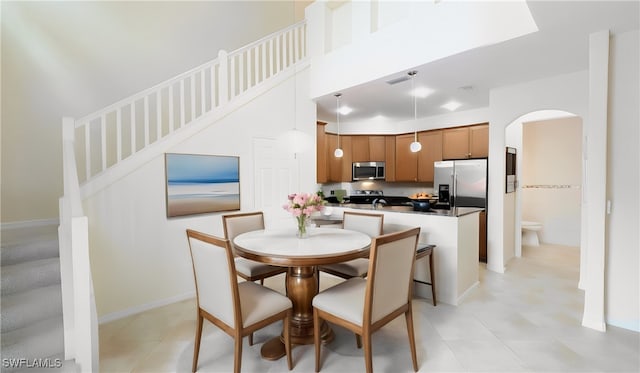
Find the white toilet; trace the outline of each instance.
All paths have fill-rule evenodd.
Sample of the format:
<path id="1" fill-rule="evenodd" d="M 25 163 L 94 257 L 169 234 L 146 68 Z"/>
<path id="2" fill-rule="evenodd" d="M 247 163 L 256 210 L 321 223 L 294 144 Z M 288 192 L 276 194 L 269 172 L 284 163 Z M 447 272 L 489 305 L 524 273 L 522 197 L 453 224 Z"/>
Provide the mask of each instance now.
<path id="1" fill-rule="evenodd" d="M 522 239 L 522 245 L 533 246 L 539 246 L 539 242 L 538 233 L 543 227 L 540 222 L 530 221 L 521 221 Z"/>

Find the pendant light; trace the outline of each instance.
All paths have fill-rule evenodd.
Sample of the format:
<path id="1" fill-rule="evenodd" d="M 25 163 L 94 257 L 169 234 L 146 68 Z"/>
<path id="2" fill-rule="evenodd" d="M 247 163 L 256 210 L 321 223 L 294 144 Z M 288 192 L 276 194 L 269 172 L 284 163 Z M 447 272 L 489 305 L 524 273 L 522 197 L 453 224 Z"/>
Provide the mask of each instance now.
<path id="1" fill-rule="evenodd" d="M 413 96 L 414 116 L 414 126 L 416 126 L 417 116 L 417 97 L 415 93 L 415 82 L 414 82 L 417 71 L 409 71 L 408 75 L 411 76 L 411 81 L 412 85 L 411 94 Z M 422 146 L 420 142 L 418 142 L 417 135 L 417 129 L 414 132 L 414 142 L 410 143 L 410 148 L 411 152 L 417 152 L 421 150 Z"/>
<path id="2" fill-rule="evenodd" d="M 335 94 L 337 104 L 336 105 L 336 113 L 338 129 L 337 138 L 337 147 L 334 152 L 334 156 L 337 158 L 341 158 L 343 155 L 343 151 L 340 146 L 340 101 L 341 93 L 336 93 L 338 94 Z"/>

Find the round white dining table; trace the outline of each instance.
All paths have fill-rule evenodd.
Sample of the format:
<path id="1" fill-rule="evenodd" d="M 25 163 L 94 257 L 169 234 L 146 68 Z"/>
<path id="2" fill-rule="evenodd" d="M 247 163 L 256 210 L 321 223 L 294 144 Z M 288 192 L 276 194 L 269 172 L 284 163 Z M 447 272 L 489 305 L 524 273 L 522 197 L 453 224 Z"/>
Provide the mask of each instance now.
<path id="1" fill-rule="evenodd" d="M 345 261 L 368 256 L 371 240 L 368 235 L 350 230 L 330 228 L 308 228 L 308 236 L 304 238 L 297 238 L 295 229 L 270 229 L 247 232 L 236 236 L 233 241 L 237 255 L 256 261 L 273 265 L 288 267 L 285 283 L 288 297 L 293 301 L 293 316 L 291 320 L 291 340 L 293 344 L 313 344 L 313 316 L 312 299 L 318 292 L 318 277 L 317 266 Z M 280 336 L 265 343 L 260 351 L 264 358 L 274 360 L 285 355 L 284 345 Z M 321 338 L 324 343 L 329 343 L 333 338 L 333 333 L 327 324 L 321 325 Z"/>

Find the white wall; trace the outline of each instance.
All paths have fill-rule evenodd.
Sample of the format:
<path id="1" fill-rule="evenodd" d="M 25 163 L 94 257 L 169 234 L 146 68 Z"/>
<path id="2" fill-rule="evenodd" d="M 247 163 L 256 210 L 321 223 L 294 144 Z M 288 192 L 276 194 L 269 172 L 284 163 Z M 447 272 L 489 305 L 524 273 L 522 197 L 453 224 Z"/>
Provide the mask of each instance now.
<path id="1" fill-rule="evenodd" d="M 640 151 L 638 145 L 640 141 L 640 73 L 638 67 L 640 63 L 640 32 L 637 30 L 612 37 L 610 57 L 609 114 L 607 177 L 607 199 L 612 202 L 607 228 L 606 247 L 605 313 L 607 323 L 633 330 L 640 331 L 640 280 L 639 276 L 640 258 L 640 180 Z"/>
<path id="2" fill-rule="evenodd" d="M 523 139 L 522 160 L 522 220 L 542 222 L 543 228 L 538 234 L 542 243 L 580 247 L 580 241 L 582 182 L 582 119 L 577 117 L 523 123 L 522 135 Z"/>
<path id="3" fill-rule="evenodd" d="M 507 249 L 511 244 L 505 245 L 503 230 L 507 224 L 504 215 L 505 200 L 504 183 L 504 175 L 505 171 L 504 156 L 506 141 L 504 128 L 525 114 L 540 110 L 563 110 L 584 117 L 587 112 L 588 79 L 587 72 L 578 72 L 500 88 L 492 90 L 490 96 L 491 117 L 490 122 L 490 133 L 488 217 L 488 268 L 497 272 L 503 272 L 506 263 L 505 256 L 511 257 L 511 249 Z"/>
<path id="4" fill-rule="evenodd" d="M 367 82 L 448 56 L 478 47 L 497 43 L 537 31 L 536 27 L 525 1 L 494 2 L 412 1 L 400 4 L 364 7 L 357 10 L 370 12 L 365 16 L 358 12 L 351 12 L 351 30 L 341 20 L 334 29 L 332 12 L 329 8 L 336 3 L 327 1 L 317 1 L 306 8 L 309 38 L 309 55 L 312 59 L 311 97 L 319 97 Z M 340 48 L 332 49 L 331 42 L 338 42 L 332 32 L 352 33 L 340 37 Z M 335 11 L 341 17 L 347 9 L 344 5 Z M 344 43 L 357 39 L 359 43 L 350 43 L 346 49 Z M 429 45 L 429 48 L 416 48 L 415 45 Z M 402 17 L 396 13 L 400 9 L 405 11 Z"/>
<path id="5" fill-rule="evenodd" d="M 90 241 L 92 270 L 98 315 L 102 320 L 115 318 L 156 305 L 177 300 L 194 294 L 192 271 L 185 234 L 185 228 L 192 228 L 223 236 L 220 213 L 167 219 L 165 209 L 165 176 L 163 156 L 158 156 L 151 162 L 84 201 L 84 208 L 90 222 Z M 254 210 L 253 138 L 276 138 L 284 131 L 293 128 L 293 116 L 295 111 L 298 120 L 296 127 L 315 139 L 315 103 L 299 97 L 294 111 L 294 81 L 298 83 L 297 94 L 302 97 L 308 85 L 308 69 L 300 73 L 297 79 L 291 78 L 169 151 L 179 153 L 233 155 L 240 158 L 241 210 L 248 211 Z M 301 191 L 314 192 L 317 186 L 315 182 L 315 148 L 311 148 L 298 155 Z M 286 203 L 286 195 L 282 195 L 282 203 Z"/>
<path id="6" fill-rule="evenodd" d="M 605 282 L 606 290 L 605 317 L 608 324 L 640 331 L 640 284 L 638 269 L 640 262 L 638 249 L 640 245 L 639 200 L 639 180 L 638 125 L 640 118 L 638 110 L 640 79 L 637 67 L 639 63 L 639 32 L 635 30 L 612 37 L 609 67 L 609 112 L 608 123 L 609 133 L 607 187 L 607 198 L 613 202 L 607 226 Z M 505 142 L 505 126 L 528 112 L 549 109 L 564 110 L 584 118 L 588 118 L 588 72 L 578 72 L 492 90 L 490 100 L 491 113 L 490 140 L 488 231 L 489 269 L 499 272 L 504 270 L 503 252 L 504 239 L 502 230 L 505 226 L 504 217 L 495 213 L 503 210 L 505 203 L 503 187 L 504 169 L 503 157 Z"/>
<path id="7" fill-rule="evenodd" d="M 294 23 L 294 3 L 289 1 L 131 2 L 124 1 L 74 2 L 53 1 L 35 2 L 3 1 L 1 14 L 2 128 L 1 150 L 2 154 L 2 196 L 1 215 L 2 223 L 58 218 L 58 199 L 62 194 L 61 117 L 66 116 L 81 117 L 217 57 L 219 49 L 233 50 Z"/>

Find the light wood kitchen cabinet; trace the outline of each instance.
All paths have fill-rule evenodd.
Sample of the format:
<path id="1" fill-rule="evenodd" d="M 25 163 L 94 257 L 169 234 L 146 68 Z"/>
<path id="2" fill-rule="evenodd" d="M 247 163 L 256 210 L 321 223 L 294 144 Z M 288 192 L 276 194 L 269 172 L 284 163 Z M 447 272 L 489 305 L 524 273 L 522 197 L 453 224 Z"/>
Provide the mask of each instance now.
<path id="1" fill-rule="evenodd" d="M 327 135 L 325 132 L 325 127 L 326 123 L 321 122 L 317 122 L 316 133 L 316 152 L 317 168 L 316 183 L 325 183 L 329 181 L 329 177 L 328 175 L 329 171 L 328 158 L 328 142 Z"/>
<path id="2" fill-rule="evenodd" d="M 341 144 L 344 154 L 341 160 L 342 167 L 341 178 L 339 181 L 346 182 L 352 182 L 352 164 L 353 160 L 352 155 L 352 136 L 342 136 L 341 134 L 340 139 Z"/>
<path id="3" fill-rule="evenodd" d="M 344 154 L 342 158 L 334 157 L 334 151 L 338 146 L 338 136 L 324 132 L 324 123 L 318 121 L 317 130 L 317 183 L 334 182 L 352 182 L 352 162 L 365 162 L 370 161 L 385 162 L 386 168 L 385 180 L 389 182 L 434 182 L 433 163 L 445 159 L 483 158 L 488 156 L 488 124 L 482 124 L 469 126 L 418 132 L 418 140 L 422 145 L 422 150 L 416 153 L 410 152 L 410 145 L 414 140 L 414 133 L 398 135 L 340 135 L 340 141 Z"/>
<path id="4" fill-rule="evenodd" d="M 369 153 L 370 161 L 382 162 L 386 162 L 386 136 L 369 136 Z"/>
<path id="5" fill-rule="evenodd" d="M 352 178 L 352 140 L 351 136 L 340 135 L 340 145 L 343 151 L 343 157 L 339 158 L 334 156 L 334 152 L 338 145 L 338 136 L 333 134 L 327 134 L 328 145 L 327 154 L 329 169 L 328 178 L 327 182 L 350 182 Z"/>
<path id="6" fill-rule="evenodd" d="M 438 130 L 430 131 L 418 132 L 418 140 L 421 144 L 422 148 L 418 153 L 418 162 L 417 181 L 422 182 L 434 182 L 434 162 L 442 160 L 442 131 Z"/>
<path id="7" fill-rule="evenodd" d="M 388 135 L 384 136 L 385 140 L 385 174 L 386 172 L 385 179 L 386 181 L 391 182 L 396 181 L 395 174 L 396 176 L 396 155 L 395 151 L 396 147 L 396 135 Z"/>
<path id="8" fill-rule="evenodd" d="M 385 155 L 385 136 L 353 135 L 355 136 L 351 136 L 352 146 L 352 162 L 367 162 L 371 161 L 384 162 L 386 158 Z"/>
<path id="9" fill-rule="evenodd" d="M 444 129 L 443 134 L 442 145 L 443 159 L 457 159 L 480 158 L 488 156 L 488 124 Z"/>
<path id="10" fill-rule="evenodd" d="M 370 155 L 369 136 L 352 136 L 352 162 L 363 162 L 370 161 Z"/>
<path id="11" fill-rule="evenodd" d="M 395 181 L 406 181 L 413 182 L 417 181 L 418 161 L 418 154 L 410 151 L 410 145 L 414 140 L 414 134 L 406 134 L 404 135 L 397 135 L 395 143 L 396 147 L 395 152 L 396 157 L 395 162 L 396 167 L 395 172 Z"/>
<path id="12" fill-rule="evenodd" d="M 489 125 L 487 124 L 470 127 L 470 148 L 471 158 L 477 158 L 488 157 L 489 151 Z"/>

